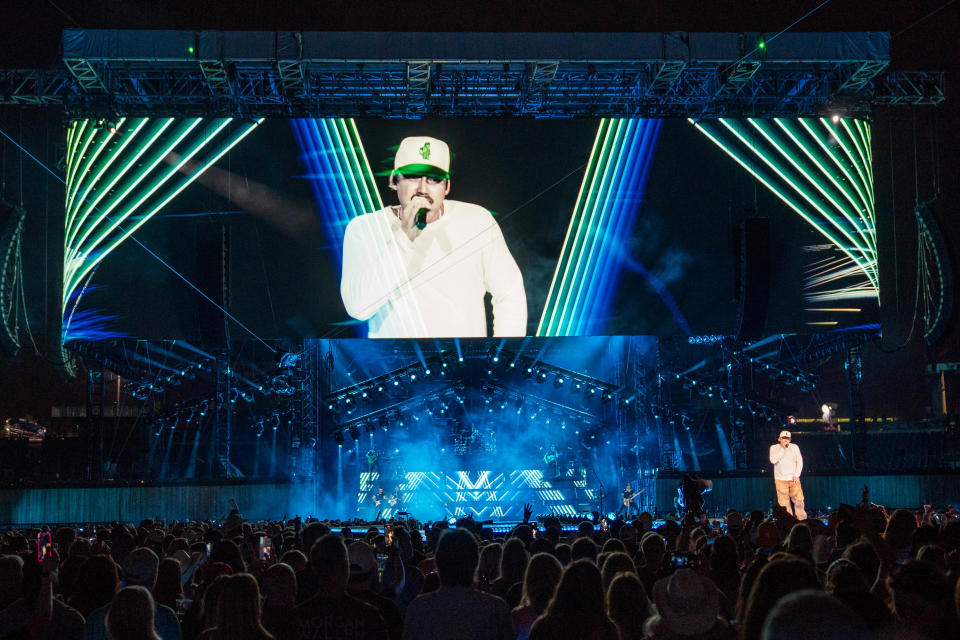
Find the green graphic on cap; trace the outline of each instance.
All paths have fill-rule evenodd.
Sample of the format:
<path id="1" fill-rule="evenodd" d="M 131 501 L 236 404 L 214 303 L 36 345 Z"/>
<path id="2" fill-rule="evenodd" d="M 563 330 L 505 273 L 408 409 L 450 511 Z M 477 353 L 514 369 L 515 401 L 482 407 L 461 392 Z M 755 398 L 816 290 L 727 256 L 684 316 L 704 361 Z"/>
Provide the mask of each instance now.
<path id="1" fill-rule="evenodd" d="M 423 146 L 420 147 L 419 152 L 421 156 L 424 160 L 429 160 L 430 156 L 430 143 L 426 142 Z"/>

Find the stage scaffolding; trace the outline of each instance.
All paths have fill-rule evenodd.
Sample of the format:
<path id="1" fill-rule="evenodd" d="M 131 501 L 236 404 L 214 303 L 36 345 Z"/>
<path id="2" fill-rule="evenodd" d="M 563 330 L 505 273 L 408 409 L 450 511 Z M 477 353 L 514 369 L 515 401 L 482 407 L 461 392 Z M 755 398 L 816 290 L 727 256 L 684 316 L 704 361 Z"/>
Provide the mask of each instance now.
<path id="1" fill-rule="evenodd" d="M 767 43 L 761 33 L 389 33 L 161 31 L 67 29 L 63 33 L 64 63 L 53 69 L 0 69 L 0 104 L 62 105 L 71 117 L 170 116 L 384 117 L 388 118 L 518 116 L 545 118 L 592 117 L 798 117 L 831 114 L 870 119 L 875 106 L 936 105 L 945 100 L 943 71 L 891 71 L 889 33 L 787 33 Z"/>

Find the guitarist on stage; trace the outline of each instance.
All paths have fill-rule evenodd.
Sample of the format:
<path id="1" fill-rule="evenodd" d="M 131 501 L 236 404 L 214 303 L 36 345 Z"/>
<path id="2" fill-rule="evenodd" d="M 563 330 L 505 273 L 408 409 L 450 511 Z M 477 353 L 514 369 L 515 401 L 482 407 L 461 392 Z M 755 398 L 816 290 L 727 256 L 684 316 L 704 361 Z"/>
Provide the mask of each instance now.
<path id="1" fill-rule="evenodd" d="M 622 504 L 617 513 L 618 517 L 621 513 L 625 512 L 628 517 L 634 512 L 639 516 L 639 506 L 634 501 L 635 498 L 640 495 L 644 491 L 634 492 L 632 490 L 632 485 L 628 482 L 622 492 Z"/>

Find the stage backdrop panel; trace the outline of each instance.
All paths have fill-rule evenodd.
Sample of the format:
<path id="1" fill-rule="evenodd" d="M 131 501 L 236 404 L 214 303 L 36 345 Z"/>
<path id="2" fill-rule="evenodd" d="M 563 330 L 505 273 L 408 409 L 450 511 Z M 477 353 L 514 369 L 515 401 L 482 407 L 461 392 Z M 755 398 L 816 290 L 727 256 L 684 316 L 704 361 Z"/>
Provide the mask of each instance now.
<path id="1" fill-rule="evenodd" d="M 957 502 L 960 476 L 951 474 L 933 474 L 929 475 L 853 475 L 803 476 L 802 483 L 808 512 L 818 510 L 836 509 L 839 503 L 858 504 L 862 489 L 865 484 L 870 489 L 869 498 L 871 502 L 883 505 L 888 509 L 895 508 L 919 509 L 924 503 L 942 506 Z M 715 509 L 725 510 L 732 507 L 739 510 L 758 509 L 768 510 L 776 501 L 773 479 L 766 475 L 755 477 L 713 477 L 714 490 L 706 496 L 705 510 L 712 514 Z M 657 508 L 662 513 L 671 512 L 679 478 L 659 478 L 657 485 Z"/>
<path id="2" fill-rule="evenodd" d="M 160 486 L 8 490 L 0 491 L 0 525 L 123 521 L 136 522 L 149 518 L 206 520 L 224 518 L 229 512 L 229 500 L 234 498 L 246 519 L 279 519 L 284 515 L 321 515 L 316 507 L 323 499 L 319 483 L 303 483 L 189 486 Z"/>

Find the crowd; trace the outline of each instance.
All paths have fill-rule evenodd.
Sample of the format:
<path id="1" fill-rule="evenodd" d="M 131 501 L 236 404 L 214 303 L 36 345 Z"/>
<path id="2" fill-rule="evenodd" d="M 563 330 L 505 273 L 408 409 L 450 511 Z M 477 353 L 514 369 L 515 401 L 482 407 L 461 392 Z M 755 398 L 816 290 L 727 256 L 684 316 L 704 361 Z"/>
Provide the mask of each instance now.
<path id="1" fill-rule="evenodd" d="M 813 518 L 799 522 L 779 507 L 773 513 L 729 511 L 723 522 L 688 516 L 656 525 L 649 513 L 600 528 L 587 520 L 566 534 L 558 521 L 524 522 L 502 537 L 472 520 L 420 524 L 412 520 L 332 532 L 330 524 L 313 519 L 247 523 L 235 509 L 223 522 L 163 522 L 5 531 L 0 552 L 0 639 L 139 640 L 489 639 L 709 640 L 917 638 L 935 640 L 960 637 L 960 518 L 931 511 L 886 510 L 864 503 L 832 513 L 827 522 Z"/>

